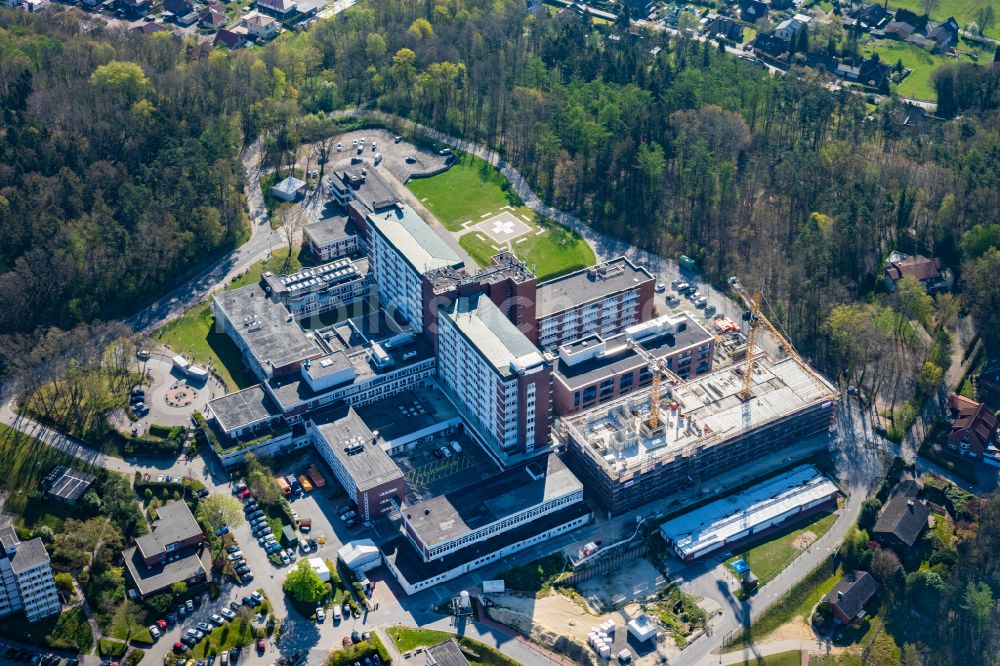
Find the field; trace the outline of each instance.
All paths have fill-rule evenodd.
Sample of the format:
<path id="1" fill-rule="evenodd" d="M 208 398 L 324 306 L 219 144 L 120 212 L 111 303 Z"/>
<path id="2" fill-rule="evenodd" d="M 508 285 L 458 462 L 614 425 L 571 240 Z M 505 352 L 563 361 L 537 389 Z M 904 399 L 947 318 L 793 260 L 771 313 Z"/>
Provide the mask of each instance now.
<path id="1" fill-rule="evenodd" d="M 938 0 L 936 9 L 931 12 L 931 20 L 941 21 L 946 19 L 950 16 L 954 16 L 961 29 L 965 29 L 966 25 L 971 22 L 976 22 L 976 13 L 980 8 L 995 2 L 995 0 Z M 904 8 L 920 14 L 924 13 L 924 0 L 889 0 L 889 8 Z M 984 31 L 985 36 L 1000 37 L 1000 16 L 997 16 L 998 21 Z M 993 9 L 997 9 L 996 4 Z"/>
<path id="2" fill-rule="evenodd" d="M 245 368 L 239 351 L 230 338 L 214 328 L 214 318 L 210 301 L 192 307 L 181 317 L 167 324 L 157 332 L 157 339 L 175 351 L 189 356 L 195 363 L 211 366 L 220 376 L 230 391 L 246 387 L 257 383 L 256 378 Z M 233 281 L 226 289 L 232 289 L 258 282 L 263 272 L 267 270 L 279 272 L 284 268 L 286 272 L 295 271 L 302 267 L 301 253 L 296 253 L 285 267 L 288 254 L 287 248 L 276 249 L 270 258 L 254 265 L 243 275 Z"/>
<path id="3" fill-rule="evenodd" d="M 759 578 L 761 584 L 767 583 L 779 574 L 803 549 L 795 544 L 805 532 L 811 532 L 815 541 L 828 531 L 838 517 L 834 513 L 812 516 L 805 521 L 794 524 L 775 533 L 766 541 L 742 550 L 729 560 L 729 564 L 740 558 L 746 560 L 754 574 Z"/>
<path id="4" fill-rule="evenodd" d="M 863 54 L 868 57 L 877 50 L 882 62 L 891 65 L 902 59 L 904 67 L 911 69 L 911 73 L 898 85 L 897 92 L 904 97 L 936 101 L 936 94 L 931 80 L 933 72 L 943 64 L 961 61 L 941 54 L 933 54 L 917 46 L 901 42 L 886 40 L 881 40 L 865 44 Z"/>
<path id="5" fill-rule="evenodd" d="M 468 154 L 456 153 L 460 157 L 448 171 L 430 178 L 411 180 L 407 185 L 417 197 L 441 222 L 450 232 L 462 234 L 459 239 L 460 246 L 481 266 L 489 265 L 490 257 L 498 253 L 495 242 L 481 233 L 467 230 L 469 222 L 477 223 L 490 213 L 498 213 L 507 207 L 518 220 L 524 220 L 533 230 L 528 234 L 512 239 L 510 246 L 516 255 L 532 267 L 539 280 L 546 279 L 592 265 L 596 260 L 592 250 L 580 236 L 548 220 L 542 218 L 521 203 L 503 174 L 482 159 Z M 535 229 L 542 229 L 544 233 L 536 234 Z"/>
<path id="6" fill-rule="evenodd" d="M 458 158 L 451 168 L 443 173 L 430 178 L 412 179 L 407 185 L 413 193 L 439 220 L 450 232 L 461 232 L 463 223 L 470 220 L 478 220 L 481 214 L 508 206 L 520 207 L 522 203 L 499 171 L 480 158 L 456 151 Z"/>

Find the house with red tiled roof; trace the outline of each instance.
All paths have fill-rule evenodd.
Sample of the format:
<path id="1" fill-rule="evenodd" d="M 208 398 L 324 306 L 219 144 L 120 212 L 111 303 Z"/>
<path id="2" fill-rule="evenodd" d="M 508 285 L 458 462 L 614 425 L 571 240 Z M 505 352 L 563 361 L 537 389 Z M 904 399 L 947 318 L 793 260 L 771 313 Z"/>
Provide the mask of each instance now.
<path id="1" fill-rule="evenodd" d="M 953 285 L 954 278 L 950 269 L 944 268 L 940 260 L 936 258 L 929 258 L 918 255 L 913 256 L 894 250 L 886 260 L 884 266 L 884 277 L 886 285 L 890 292 L 895 292 L 897 282 L 907 275 L 915 278 L 925 287 L 929 294 L 950 291 Z"/>
<path id="2" fill-rule="evenodd" d="M 955 455 L 993 463 L 1000 462 L 1000 451 L 997 438 L 998 426 L 997 418 L 986 405 L 957 394 L 952 394 L 948 396 L 947 407 L 949 412 L 948 419 L 952 427 L 946 438 L 947 451 Z"/>

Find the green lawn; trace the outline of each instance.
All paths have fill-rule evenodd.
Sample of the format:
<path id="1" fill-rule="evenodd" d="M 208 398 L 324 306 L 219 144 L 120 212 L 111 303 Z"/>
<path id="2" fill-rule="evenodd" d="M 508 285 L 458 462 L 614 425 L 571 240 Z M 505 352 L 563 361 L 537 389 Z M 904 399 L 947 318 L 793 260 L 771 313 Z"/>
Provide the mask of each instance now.
<path id="1" fill-rule="evenodd" d="M 388 632 L 396 644 L 397 648 L 400 652 L 409 651 L 419 646 L 433 646 L 449 639 L 455 639 L 464 650 L 467 658 L 471 666 L 520 666 L 518 662 L 493 647 L 469 638 L 435 630 L 418 629 L 396 626 L 389 629 Z M 477 659 L 471 655 L 478 655 Z"/>
<path id="2" fill-rule="evenodd" d="M 744 666 L 801 666 L 801 651 L 789 651 L 758 658 L 756 660 L 743 662 Z"/>
<path id="3" fill-rule="evenodd" d="M 954 16 L 961 29 L 965 29 L 966 25 L 971 22 L 976 22 L 976 11 L 982 7 L 995 2 L 995 0 L 939 0 L 936 9 L 931 12 L 931 20 L 941 21 L 946 19 L 950 16 Z M 915 12 L 919 15 L 924 13 L 923 0 L 889 0 L 889 8 L 904 8 Z M 997 15 L 997 22 L 983 32 L 988 36 L 1000 37 L 1000 15 Z M 994 4 L 994 9 L 999 9 Z"/>
<path id="4" fill-rule="evenodd" d="M 879 40 L 864 45 L 863 54 L 868 57 L 877 50 L 883 63 L 893 65 L 902 58 L 904 67 L 911 69 L 911 73 L 898 85 L 897 92 L 902 96 L 933 101 L 937 99 L 931 79 L 933 72 L 941 65 L 960 61 L 941 54 L 935 54 L 911 44 L 889 40 Z M 961 61 L 967 61 L 964 57 Z"/>
<path id="5" fill-rule="evenodd" d="M 132 640 L 142 643 L 152 643 L 153 639 L 145 623 L 146 617 L 145 608 L 133 603 L 128 604 L 123 603 L 118 606 L 112 618 L 111 623 L 105 632 L 111 637 L 123 640 Z M 132 624 L 130 628 L 129 624 L 130 620 Z"/>
<path id="6" fill-rule="evenodd" d="M 546 233 L 538 235 L 532 233 L 521 237 L 527 239 L 522 242 L 514 242 L 511 247 L 514 253 L 531 267 L 539 280 L 551 279 L 558 276 L 593 265 L 596 261 L 595 255 L 587 243 L 577 234 L 559 225 L 540 217 L 529 209 L 522 207 L 514 212 L 519 217 L 523 214 L 531 217 L 533 226 L 544 228 Z M 459 237 L 459 243 L 481 267 L 489 265 L 490 258 L 499 252 L 487 237 L 475 230 Z"/>
<path id="7" fill-rule="evenodd" d="M 211 655 L 216 655 L 226 650 L 247 645 L 256 640 L 256 634 L 251 622 L 242 616 L 238 616 L 234 620 L 217 627 L 192 649 L 190 657 L 194 659 L 201 659 Z"/>
<path id="8" fill-rule="evenodd" d="M 863 666 L 863 661 L 861 656 L 857 654 L 847 653 L 842 653 L 837 655 L 811 655 L 809 662 L 810 666 Z"/>
<path id="9" fill-rule="evenodd" d="M 782 571 L 801 551 L 793 544 L 805 531 L 813 532 L 816 540 L 827 532 L 836 520 L 837 515 L 833 513 L 810 516 L 803 522 L 798 522 L 771 535 L 765 542 L 743 549 L 727 562 L 731 564 L 742 557 L 748 563 L 762 585 L 770 581 Z"/>
<path id="10" fill-rule="evenodd" d="M 819 602 L 836 584 L 842 572 L 832 558 L 828 558 L 754 621 L 749 634 L 745 633 L 730 646 L 733 649 L 738 649 L 757 642 L 763 642 L 767 636 L 779 627 L 797 617 L 801 616 L 805 622 L 809 622 L 812 610 Z"/>
<path id="11" fill-rule="evenodd" d="M 444 173 L 428 178 L 412 179 L 408 184 L 409 189 L 451 232 L 460 231 L 462 223 L 471 220 L 479 220 L 481 215 L 487 212 L 495 212 L 508 205 L 518 207 L 522 203 L 513 191 L 505 177 L 495 168 L 476 156 L 456 151 L 457 161 Z"/>
<path id="12" fill-rule="evenodd" d="M 94 638 L 82 606 L 77 606 L 60 614 L 55 624 L 48 635 L 48 641 L 51 646 L 63 649 L 74 649 L 87 654 L 93 646 Z"/>
<path id="13" fill-rule="evenodd" d="M 258 381 L 245 367 L 239 350 L 228 336 L 214 327 L 214 315 L 209 301 L 192 307 L 182 316 L 157 331 L 157 339 L 175 351 L 187 355 L 199 364 L 211 366 L 221 377 L 230 391 L 253 385 Z M 282 272 L 292 272 L 301 268 L 305 257 L 302 252 L 295 253 L 288 261 L 288 248 L 281 248 L 274 251 L 270 258 L 254 265 L 244 274 L 228 285 L 225 289 L 233 289 L 258 282 L 265 271 Z"/>

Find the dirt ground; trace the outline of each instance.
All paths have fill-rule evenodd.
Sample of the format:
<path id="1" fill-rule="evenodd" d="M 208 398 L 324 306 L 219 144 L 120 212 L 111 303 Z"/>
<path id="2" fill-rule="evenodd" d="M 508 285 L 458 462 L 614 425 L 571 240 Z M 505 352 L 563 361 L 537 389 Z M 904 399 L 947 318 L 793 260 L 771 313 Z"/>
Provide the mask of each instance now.
<path id="1" fill-rule="evenodd" d="M 793 547 L 799 550 L 804 550 L 816 540 L 816 535 L 811 531 L 806 530 L 797 537 L 793 543 Z"/>
<path id="2" fill-rule="evenodd" d="M 623 600 L 628 601 L 646 598 L 668 582 L 665 578 L 647 559 L 640 559 L 634 563 L 612 572 L 606 573 L 577 584 L 576 589 L 593 609 L 599 610 L 612 607 Z"/>
<path id="3" fill-rule="evenodd" d="M 583 603 L 557 592 L 552 592 L 547 595 L 537 598 L 529 595 L 511 594 L 492 598 L 495 604 L 489 613 L 494 620 L 516 628 L 540 643 L 568 654 L 582 664 L 598 664 L 594 651 L 587 644 L 587 636 L 593 627 L 608 620 L 613 620 L 616 626 L 612 655 L 628 648 L 635 658 L 635 663 L 658 663 L 676 656 L 679 652 L 672 637 L 663 635 L 657 644 L 637 645 L 628 635 L 626 626 L 629 621 L 643 612 L 639 604 L 629 604 L 618 610 L 609 613 L 595 614 L 585 609 Z"/>

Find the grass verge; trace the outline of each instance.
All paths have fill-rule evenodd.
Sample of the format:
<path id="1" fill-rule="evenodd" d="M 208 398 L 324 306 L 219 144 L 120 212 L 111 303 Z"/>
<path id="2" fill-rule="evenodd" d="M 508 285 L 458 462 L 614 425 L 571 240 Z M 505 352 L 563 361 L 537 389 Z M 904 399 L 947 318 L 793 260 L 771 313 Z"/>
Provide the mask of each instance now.
<path id="1" fill-rule="evenodd" d="M 471 666 L 519 666 L 519 662 L 505 655 L 495 648 L 470 638 L 440 631 L 424 629 L 418 629 L 396 626 L 389 629 L 388 633 L 395 643 L 398 650 L 402 653 L 408 652 L 419 646 L 431 647 L 449 639 L 455 639 L 459 645 Z"/>
<path id="2" fill-rule="evenodd" d="M 800 615 L 807 623 L 813 607 L 820 601 L 822 597 L 834 587 L 840 573 L 837 565 L 832 557 L 826 560 L 761 615 L 751 626 L 749 632 L 744 631 L 742 635 L 727 647 L 743 648 L 763 639 L 779 627 Z"/>
<path id="3" fill-rule="evenodd" d="M 814 540 L 818 539 L 831 528 L 838 516 L 834 513 L 829 513 L 810 516 L 771 535 L 768 540 L 742 550 L 726 563 L 730 565 L 737 560 L 742 558 L 750 565 L 751 569 L 759 579 L 761 584 L 765 584 L 778 575 L 802 550 L 795 546 L 795 541 L 805 533 L 810 532 L 815 535 Z"/>

